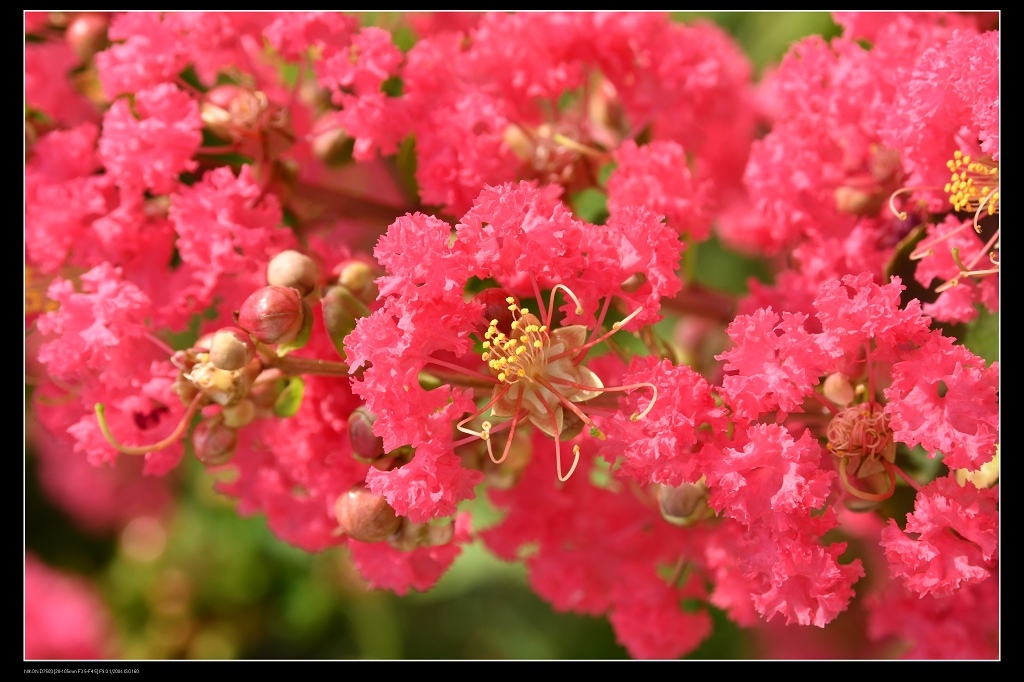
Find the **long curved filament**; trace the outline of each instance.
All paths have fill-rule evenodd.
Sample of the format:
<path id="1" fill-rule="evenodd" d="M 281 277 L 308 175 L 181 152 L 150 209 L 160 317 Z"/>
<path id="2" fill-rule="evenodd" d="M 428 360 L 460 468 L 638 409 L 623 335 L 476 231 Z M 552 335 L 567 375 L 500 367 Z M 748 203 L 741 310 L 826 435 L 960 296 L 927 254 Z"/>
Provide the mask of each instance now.
<path id="1" fill-rule="evenodd" d="M 101 403 L 96 403 L 94 407 L 101 432 L 109 444 L 121 453 L 129 455 L 143 455 L 160 450 L 176 442 L 181 438 L 201 404 L 204 394 L 198 393 L 192 401 L 182 418 L 172 433 L 160 441 L 146 446 L 127 446 L 120 443 L 112 435 L 105 417 L 105 406 Z"/>

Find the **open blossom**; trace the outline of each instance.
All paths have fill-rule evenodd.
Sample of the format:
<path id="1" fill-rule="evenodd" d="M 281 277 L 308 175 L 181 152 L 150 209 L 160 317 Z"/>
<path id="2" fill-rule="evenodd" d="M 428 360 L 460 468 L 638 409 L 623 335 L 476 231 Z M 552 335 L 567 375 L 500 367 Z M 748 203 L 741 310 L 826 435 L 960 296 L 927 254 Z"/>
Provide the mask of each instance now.
<path id="1" fill-rule="evenodd" d="M 900 440 L 911 445 L 922 444 L 926 449 L 945 453 L 944 462 L 951 468 L 979 469 L 996 454 L 998 435 L 998 400 L 999 362 L 989 365 L 962 346 L 954 344 L 949 337 L 934 335 L 917 350 L 908 354 L 893 366 L 893 384 L 885 390 L 888 401 L 887 410 L 891 416 L 894 432 Z"/>
<path id="2" fill-rule="evenodd" d="M 951 477 L 937 479 L 917 495 L 914 513 L 907 516 L 907 526 L 902 532 L 892 519 L 882 534 L 882 542 L 894 577 L 901 578 L 906 587 L 919 595 L 950 596 L 963 587 L 993 579 L 998 565 L 998 486 L 979 490 L 971 483 L 961 486 Z"/>
<path id="3" fill-rule="evenodd" d="M 354 138 L 357 158 L 368 158 L 376 149 L 392 154 L 403 137 L 413 134 L 420 154 L 416 174 L 423 201 L 442 205 L 454 215 L 466 213 L 484 186 L 530 178 L 575 189 L 596 178 L 600 158 L 648 125 L 697 156 L 696 173 L 723 188 L 738 184 L 755 120 L 748 107 L 750 66 L 726 35 L 708 24 L 682 25 L 661 14 L 541 13 L 488 13 L 462 35 L 453 31 L 434 33 L 417 42 L 399 65 L 393 62 L 394 47 L 384 52 L 371 48 L 369 30 L 354 41 L 355 69 L 338 70 L 330 53 L 314 66 L 334 76 L 320 81 L 333 90 L 372 63 L 376 75 L 370 84 L 389 73 L 403 78 L 403 93 L 389 97 L 373 88 L 357 87 L 355 95 L 337 93 L 345 107 L 338 120 Z M 685 182 L 666 182 L 667 202 L 690 203 Z M 681 228 L 706 229 L 706 219 L 690 217 Z M 603 74 L 599 86 L 589 89 L 587 72 Z M 558 100 L 568 96 L 576 102 L 561 112 Z M 648 40 L 637 42 L 633 36 L 645 34 Z"/>
<path id="4" fill-rule="evenodd" d="M 379 417 L 374 427 L 388 449 L 407 444 L 419 449 L 412 463 L 397 470 L 372 474 L 368 481 L 375 490 L 383 493 L 399 513 L 419 518 L 452 513 L 454 503 L 469 496 L 480 475 L 452 462 L 453 426 L 490 442 L 490 421 L 479 431 L 462 427 L 474 411 L 468 391 L 447 386 L 424 392 L 416 375 L 435 366 L 457 371 L 494 388 L 489 404 L 495 416 L 509 418 L 510 437 L 522 415 L 559 442 L 568 421 L 589 421 L 576 405 L 605 391 L 602 383 L 591 371 L 554 360 L 584 351 L 602 297 L 606 311 L 612 296 L 643 302 L 624 320 L 623 327 L 657 318 L 655 304 L 661 292 L 677 290 L 679 281 L 667 278 L 676 260 L 648 250 L 653 257 L 631 257 L 624 244 L 651 249 L 651 237 L 635 242 L 628 225 L 588 226 L 571 217 L 550 193 L 525 183 L 486 189 L 455 230 L 455 242 L 446 223 L 423 215 L 400 218 L 378 244 L 376 255 L 389 271 L 380 281 L 382 308 L 359 322 L 351 340 L 353 367 L 370 362 L 355 389 Z M 470 276 L 496 279 L 508 295 L 496 301 L 506 312 L 487 323 L 481 299 L 466 301 L 464 289 Z M 558 288 L 566 292 L 563 327 L 552 328 L 553 308 L 546 309 L 540 289 L 552 289 L 549 307 Z M 472 332 L 488 365 L 473 370 L 462 358 L 470 349 Z M 538 294 L 539 317 L 517 303 L 514 295 Z M 620 283 L 640 272 L 646 281 L 636 292 L 627 292 Z M 680 249 L 674 235 L 666 230 L 668 251 Z M 419 481 L 425 482 L 430 501 L 424 506 Z M 563 471 L 560 457 L 555 461 L 560 477 Z M 647 219 L 641 212 L 633 220 Z"/>
<path id="5" fill-rule="evenodd" d="M 187 170 L 194 170 L 198 164 L 192 159 L 201 142 L 199 106 L 191 97 L 172 84 L 162 84 L 139 92 L 134 97 L 134 115 L 127 99 L 117 99 L 104 117 L 103 133 L 99 142 L 99 154 L 109 173 L 113 175 L 120 186 L 142 186 L 156 193 L 167 194 L 176 188 L 179 174 Z"/>

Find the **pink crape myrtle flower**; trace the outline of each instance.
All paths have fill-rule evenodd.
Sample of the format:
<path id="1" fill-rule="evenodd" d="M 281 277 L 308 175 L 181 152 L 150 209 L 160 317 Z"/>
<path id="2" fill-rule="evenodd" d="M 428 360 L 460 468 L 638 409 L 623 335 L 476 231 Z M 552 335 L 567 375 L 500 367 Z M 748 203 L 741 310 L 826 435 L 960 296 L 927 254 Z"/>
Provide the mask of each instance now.
<path id="1" fill-rule="evenodd" d="M 379 418 L 374 427 L 388 450 L 408 444 L 418 449 L 412 463 L 393 471 L 370 473 L 371 490 L 384 494 L 397 512 L 418 521 L 453 513 L 455 503 L 470 496 L 481 475 L 453 461 L 453 427 L 486 441 L 490 452 L 490 421 L 478 429 L 464 427 L 472 415 L 494 406 L 494 414 L 510 417 L 508 444 L 522 415 L 550 435 L 563 433 L 567 419 L 597 428 L 574 403 L 604 392 L 604 385 L 591 371 L 567 365 L 550 374 L 546 370 L 557 358 L 583 352 L 602 336 L 598 330 L 614 295 L 636 306 L 620 325 L 626 328 L 655 320 L 659 296 L 678 290 L 679 280 L 668 276 L 676 265 L 680 246 L 676 235 L 641 212 L 626 215 L 634 220 L 593 227 L 571 217 L 551 192 L 526 183 L 485 189 L 453 234 L 447 222 L 417 214 L 398 219 L 378 244 L 375 255 L 388 272 L 379 282 L 383 306 L 359 322 L 350 340 L 352 368 L 370 363 L 354 388 Z M 470 400 L 472 392 L 446 384 L 426 392 L 416 376 L 432 366 L 463 373 L 476 384 L 495 388 L 487 408 L 477 411 Z M 496 299 L 480 294 L 468 301 L 464 290 L 470 278 L 496 280 L 503 289 Z M 566 291 L 566 301 L 562 306 L 564 333 L 553 327 L 555 292 Z M 471 332 L 487 364 L 479 371 L 463 358 L 472 348 Z M 515 294 L 538 297 L 539 317 L 517 303 Z M 628 292 L 621 283 L 641 272 L 645 283 Z M 634 229 L 635 224 L 661 230 L 659 238 Z M 529 380 L 544 389 L 524 388 L 516 382 L 529 373 Z M 540 289 L 552 290 L 546 306 Z"/>
<path id="2" fill-rule="evenodd" d="M 604 617 L 633 658 L 674 658 L 697 650 L 722 614 L 741 628 L 797 628 L 842 639 L 849 646 L 828 646 L 808 635 L 774 655 L 990 658 L 999 654 L 999 361 L 975 355 L 945 322 L 970 323 L 999 306 L 999 34 L 997 13 L 836 12 L 841 37 L 804 37 L 755 84 L 752 63 L 722 28 L 651 12 L 561 12 L 391 16 L 290 12 L 27 13 L 26 17 L 25 291 L 27 419 L 41 486 L 84 530 L 107 533 L 134 515 L 174 510 L 169 474 L 187 453 L 211 471 L 240 516 L 262 515 L 274 536 L 307 552 L 343 551 L 368 587 L 402 594 L 432 589 L 470 542 L 526 567 L 530 587 L 556 610 Z M 76 632 L 68 635 L 26 601 L 26 628 L 56 657 L 62 637 L 83 657 L 111 653 L 90 608 L 68 607 Z M 703 257 L 721 245 L 750 257 L 769 276 L 733 296 L 711 290 Z M 26 554 L 26 581 L 40 565 Z M 55 579 L 44 597 L 66 593 Z"/>
<path id="3" fill-rule="evenodd" d="M 888 273 L 899 243 L 934 213 L 953 208 L 991 214 L 998 212 L 998 31 L 979 32 L 980 18 L 938 13 L 845 13 L 839 20 L 848 33 L 827 43 L 818 36 L 800 41 L 761 84 L 761 102 L 774 124 L 770 133 L 754 144 L 744 177 L 749 197 L 763 221 L 752 220 L 750 210 L 733 211 L 724 222 L 723 238 L 740 249 L 788 255 L 785 267 L 794 265 L 812 291 L 823 282 L 853 272 Z M 944 279 L 951 287 L 975 277 L 984 277 L 998 270 L 998 236 L 961 234 L 960 241 L 973 237 L 974 245 L 945 244 L 951 233 L 932 236 L 921 242 L 910 257 L 917 261 L 962 245 L 961 264 Z M 940 319 L 953 321 L 970 318 L 969 291 L 962 291 L 928 310 Z M 974 181 L 950 183 L 950 169 L 977 177 Z M 985 303 L 994 311 L 994 282 L 987 282 Z M 870 35 L 870 50 L 854 42 Z M 922 271 L 918 277 L 930 285 L 930 276 Z M 784 164 L 791 172 L 777 172 Z"/>
<path id="4" fill-rule="evenodd" d="M 917 495 L 914 513 L 907 516 L 906 528 L 902 532 L 893 519 L 882 533 L 882 544 L 888 558 L 892 575 L 902 579 L 908 589 L 920 595 L 949 596 L 966 586 L 995 579 L 998 566 L 998 486 L 980 490 L 970 483 L 960 486 L 953 477 L 938 478 Z"/>
<path id="5" fill-rule="evenodd" d="M 134 100 L 135 117 L 127 99 L 117 99 L 104 117 L 103 132 L 99 142 L 99 155 L 107 170 L 115 179 L 119 186 L 141 186 L 159 194 L 166 194 L 176 188 L 179 175 L 183 172 L 194 170 L 198 164 L 192 159 L 201 142 L 199 105 L 187 94 L 173 84 L 162 84 L 152 88 L 136 92 Z"/>
<path id="6" fill-rule="evenodd" d="M 404 137 L 414 134 L 418 151 L 417 180 L 423 202 L 440 205 L 453 215 L 464 215 L 484 187 L 527 178 L 575 189 L 592 182 L 611 152 L 649 125 L 657 138 L 673 141 L 695 156 L 696 183 L 714 185 L 723 191 L 738 186 L 755 119 L 748 106 L 751 66 L 723 32 L 708 24 L 683 25 L 658 14 L 544 12 L 519 14 L 487 13 L 462 33 L 452 30 L 424 35 L 404 57 L 375 29 L 365 29 L 353 41 L 352 58 L 340 59 L 331 51 L 314 64 L 321 82 L 343 108 L 336 120 L 355 140 L 355 157 L 365 160 L 377 151 L 393 154 Z M 664 174 L 664 203 L 701 204 L 703 199 L 687 196 L 689 183 Z M 674 210 L 670 216 L 684 228 L 706 233 L 708 219 Z M 387 95 L 378 86 L 385 76 L 399 76 L 404 86 L 399 95 Z M 573 97 L 573 105 L 564 108 L 558 100 Z M 636 42 L 634 35 L 647 35 L 646 41 Z"/>

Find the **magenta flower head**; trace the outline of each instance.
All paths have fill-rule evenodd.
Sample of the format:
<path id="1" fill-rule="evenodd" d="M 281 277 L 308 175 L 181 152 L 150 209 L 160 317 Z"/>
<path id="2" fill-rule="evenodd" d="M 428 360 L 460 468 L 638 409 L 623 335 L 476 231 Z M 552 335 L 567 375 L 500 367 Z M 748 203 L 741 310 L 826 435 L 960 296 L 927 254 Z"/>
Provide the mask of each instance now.
<path id="1" fill-rule="evenodd" d="M 239 311 L 238 324 L 260 342 L 271 345 L 287 343 L 295 339 L 299 334 L 309 313 L 297 290 L 289 287 L 277 286 L 267 286 L 251 294 L 245 301 Z"/>
<path id="2" fill-rule="evenodd" d="M 580 464 L 587 438 L 603 439 L 598 421 L 616 406 L 611 393 L 642 390 L 647 400 L 629 416 L 643 420 L 657 399 L 657 389 L 650 381 L 614 386 L 582 363 L 589 350 L 622 330 L 637 331 L 661 318 L 656 312 L 661 295 L 676 293 L 681 285 L 675 274 L 682 245 L 677 234 L 656 215 L 638 208 L 622 209 L 600 227 L 576 219 L 558 199 L 558 188 L 541 189 L 528 182 L 487 188 L 452 233 L 450 224 L 422 214 L 400 217 L 378 243 L 375 254 L 387 273 L 378 280 L 381 307 L 359 321 L 346 341 L 347 358 L 354 371 L 369 362 L 355 388 L 378 419 L 372 431 L 382 437 L 386 452 L 411 444 L 417 451 L 411 461 L 390 471 L 371 470 L 366 479 L 371 490 L 385 496 L 398 513 L 418 523 L 454 513 L 457 501 L 471 497 L 482 472 L 466 468 L 454 448 L 479 443 L 498 466 L 510 455 L 516 433 L 528 424 L 553 441 L 556 479 L 566 482 Z M 496 280 L 498 286 L 473 287 L 469 278 Z M 572 463 L 563 462 L 563 447 L 572 451 Z"/>

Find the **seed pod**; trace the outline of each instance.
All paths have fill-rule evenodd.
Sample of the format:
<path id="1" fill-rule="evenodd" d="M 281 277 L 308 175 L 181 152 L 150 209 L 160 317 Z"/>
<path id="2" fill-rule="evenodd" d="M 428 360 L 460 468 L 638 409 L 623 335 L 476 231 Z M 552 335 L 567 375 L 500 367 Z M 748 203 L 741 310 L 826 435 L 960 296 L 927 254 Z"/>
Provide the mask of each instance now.
<path id="1" fill-rule="evenodd" d="M 237 431 L 223 423 L 219 416 L 212 419 L 201 422 L 197 425 L 192 435 L 193 450 L 197 459 L 207 466 L 217 466 L 227 463 L 234 454 L 237 444 Z"/>
<path id="2" fill-rule="evenodd" d="M 248 297 L 239 311 L 238 324 L 260 342 L 271 345 L 287 343 L 295 339 L 303 327 L 308 306 L 304 306 L 297 290 L 288 287 L 276 286 L 268 286 L 258 290 Z"/>
<path id="3" fill-rule="evenodd" d="M 270 286 L 290 287 L 297 290 L 303 298 L 315 290 L 319 283 L 319 270 L 313 259 L 297 251 L 291 250 L 286 250 L 273 257 L 268 264 L 267 273 L 267 281 Z"/>
<path id="4" fill-rule="evenodd" d="M 217 331 L 210 342 L 210 362 L 219 369 L 233 371 L 245 367 L 253 358 L 255 354 L 255 346 L 249 334 L 245 331 L 236 327 L 226 327 Z"/>
<path id="5" fill-rule="evenodd" d="M 383 496 L 374 494 L 362 484 L 358 484 L 337 499 L 334 506 L 334 514 L 341 531 L 353 539 L 364 542 L 377 542 L 385 540 L 394 534 L 401 524 L 401 520 Z"/>

